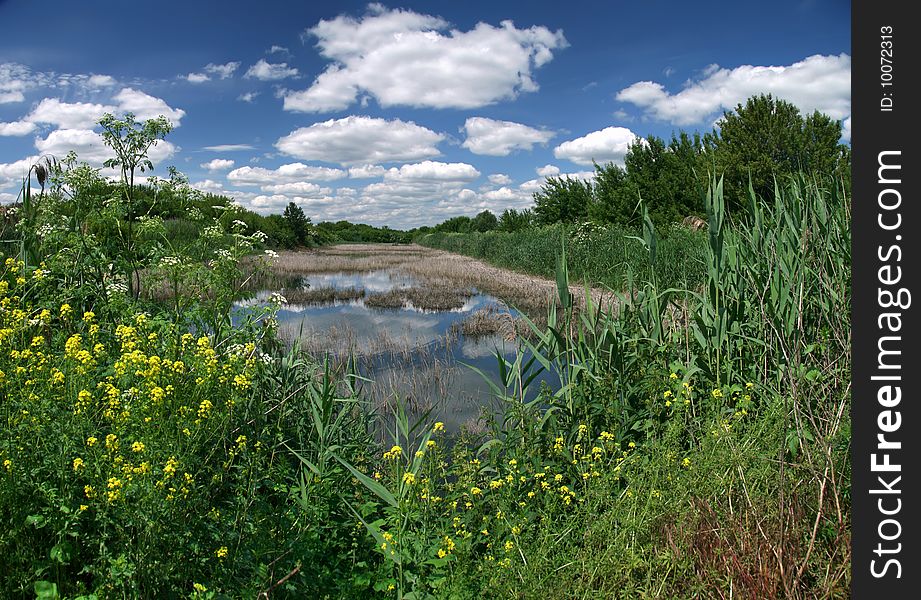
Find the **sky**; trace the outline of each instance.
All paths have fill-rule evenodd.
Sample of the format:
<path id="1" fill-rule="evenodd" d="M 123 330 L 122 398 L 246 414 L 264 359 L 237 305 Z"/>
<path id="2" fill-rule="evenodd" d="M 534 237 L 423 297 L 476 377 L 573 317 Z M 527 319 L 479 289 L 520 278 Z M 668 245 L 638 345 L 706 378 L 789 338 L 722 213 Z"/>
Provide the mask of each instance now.
<path id="1" fill-rule="evenodd" d="M 111 156 L 95 123 L 106 112 L 143 119 L 166 115 L 174 129 L 150 151 L 155 176 L 164 177 L 172 164 L 199 190 L 226 195 L 259 214 L 280 213 L 289 202 L 296 202 L 314 222 L 343 219 L 402 229 L 435 224 L 450 217 L 531 207 L 534 193 L 549 176 L 591 177 L 594 161 L 619 163 L 636 137 L 711 130 L 722 115 L 755 94 L 770 93 L 808 112 L 819 110 L 842 122 L 844 143 L 850 137 L 850 2 L 818 0 L 769 2 L 481 2 L 477 0 L 388 3 L 283 1 L 157 2 L 142 4 L 98 0 L 85 2 L 0 0 L 0 203 L 14 202 L 28 167 L 43 154 L 62 158 L 70 150 L 95 167 Z"/>

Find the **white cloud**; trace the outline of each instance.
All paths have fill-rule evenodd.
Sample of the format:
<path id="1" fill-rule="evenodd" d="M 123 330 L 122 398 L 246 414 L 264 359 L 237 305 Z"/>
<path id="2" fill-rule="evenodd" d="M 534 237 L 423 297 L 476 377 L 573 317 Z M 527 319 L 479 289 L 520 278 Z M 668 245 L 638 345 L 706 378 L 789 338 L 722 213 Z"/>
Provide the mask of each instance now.
<path id="1" fill-rule="evenodd" d="M 348 168 L 349 177 L 357 179 L 382 177 L 386 171 L 384 167 L 377 165 L 365 165 L 361 166 Z"/>
<path id="2" fill-rule="evenodd" d="M 9 122 L 0 122 L 0 136 L 23 136 L 32 132 L 36 127 L 34 123 L 22 120 L 21 121 Z"/>
<path id="3" fill-rule="evenodd" d="M 846 142 L 850 142 L 851 138 L 851 118 L 850 116 L 843 120 L 842 125 L 842 140 Z"/>
<path id="4" fill-rule="evenodd" d="M 343 15 L 330 20 L 322 20 L 305 34 L 316 39 L 320 54 L 332 62 L 307 90 L 286 93 L 284 101 L 284 109 L 305 112 L 325 112 L 345 109 L 357 100 L 361 91 L 370 94 L 384 107 L 399 105 L 441 108 L 475 108 L 516 97 L 519 93 L 535 91 L 538 87 L 531 72 L 553 58 L 553 50 L 564 48 L 567 43 L 561 31 L 553 32 L 541 25 L 519 30 L 511 21 L 502 21 L 498 27 L 481 22 L 467 32 L 449 28 L 449 23 L 438 17 L 423 15 L 407 10 L 390 10 L 373 3 L 365 15 L 357 19 Z"/>
<path id="5" fill-rule="evenodd" d="M 0 163 L 0 188 L 14 185 L 18 187 L 21 183 L 22 178 L 25 177 L 31 167 L 39 158 L 38 156 L 31 156 L 9 163 Z"/>
<path id="6" fill-rule="evenodd" d="M 560 168 L 554 165 L 548 164 L 544 166 L 536 168 L 535 170 L 538 175 L 542 177 L 546 177 L 558 175 L 560 172 Z"/>
<path id="7" fill-rule="evenodd" d="M 608 127 L 599 131 L 592 132 L 582 137 L 562 143 L 554 149 L 554 157 L 561 159 L 566 159 L 581 165 L 591 165 L 593 160 L 599 163 L 612 162 L 622 164 L 630 144 L 636 140 L 636 136 L 631 130 L 621 127 Z"/>
<path id="8" fill-rule="evenodd" d="M 25 98 L 24 92 L 31 88 L 49 84 L 51 79 L 44 74 L 34 72 L 29 68 L 18 63 L 7 62 L 0 64 L 0 104 L 22 102 Z"/>
<path id="9" fill-rule="evenodd" d="M 46 138 L 35 138 L 35 146 L 41 155 L 47 154 L 62 157 L 72 150 L 77 154 L 79 160 L 84 161 L 94 166 L 101 166 L 105 160 L 114 156 L 114 152 L 105 145 L 101 135 L 91 130 L 85 129 L 58 129 L 50 133 Z M 152 163 L 156 164 L 173 156 L 176 150 L 175 146 L 169 142 L 161 140 L 151 147 L 148 153 L 148 157 Z"/>
<path id="10" fill-rule="evenodd" d="M 302 159 L 335 162 L 345 165 L 356 165 L 416 160 L 437 156 L 441 153 L 436 146 L 445 136 L 411 122 L 406 122 L 398 119 L 388 120 L 363 116 L 349 116 L 345 118 L 316 123 L 308 127 L 298 129 L 279 139 L 274 146 L 284 153 Z"/>
<path id="11" fill-rule="evenodd" d="M 202 69 L 207 73 L 218 77 L 221 79 L 226 79 L 232 77 L 234 73 L 239 67 L 242 64 L 238 61 L 232 61 L 224 64 L 218 64 L 210 63 Z"/>
<path id="12" fill-rule="evenodd" d="M 290 54 L 288 48 L 278 45 L 272 45 L 270 49 L 268 50 L 268 54 L 278 53 L 285 54 Z"/>
<path id="13" fill-rule="evenodd" d="M 207 146 L 202 149 L 215 152 L 227 152 L 236 151 L 253 150 L 256 148 L 249 144 L 221 144 L 219 145 Z"/>
<path id="14" fill-rule="evenodd" d="M 17 195 L 10 193 L 0 192 L 0 204 L 9 204 L 13 202 L 17 199 Z"/>
<path id="15" fill-rule="evenodd" d="M 263 186 L 262 190 L 269 193 L 276 194 L 291 195 L 303 197 L 321 197 L 331 194 L 331 189 L 327 187 L 322 187 L 315 183 L 303 181 L 282 183 Z"/>
<path id="16" fill-rule="evenodd" d="M 548 177 L 555 177 L 564 179 L 568 178 L 586 181 L 593 180 L 595 175 L 595 171 L 582 171 L 566 173 L 562 173 L 558 172 L 551 175 L 542 176 L 525 182 L 520 185 L 518 189 L 522 192 L 526 193 L 530 195 L 541 190 L 546 182 Z"/>
<path id="17" fill-rule="evenodd" d="M 243 77 L 258 79 L 262 81 L 275 81 L 298 75 L 298 70 L 292 67 L 288 67 L 287 63 L 269 63 L 261 58 L 257 63 L 251 66 Z"/>
<path id="18" fill-rule="evenodd" d="M 491 184 L 503 186 L 504 185 L 508 185 L 512 183 L 512 179 L 508 175 L 499 173 L 500 174 L 491 174 L 488 176 L 488 180 Z"/>
<path id="19" fill-rule="evenodd" d="M 213 159 L 213 160 L 203 163 L 200 166 L 205 169 L 213 172 L 228 169 L 234 167 L 235 161 L 228 159 Z"/>
<path id="20" fill-rule="evenodd" d="M 265 168 L 244 166 L 231 171 L 227 176 L 227 180 L 237 185 L 249 185 L 268 186 L 281 183 L 294 183 L 304 181 L 332 181 L 347 177 L 348 173 L 344 170 L 325 167 L 311 166 L 298 162 L 282 165 L 275 170 Z"/>
<path id="21" fill-rule="evenodd" d="M 163 100 L 131 88 L 124 88 L 113 97 L 121 111 L 133 113 L 138 120 L 154 119 L 162 115 L 166 117 L 174 127 L 178 127 L 182 118 L 185 114 L 185 110 L 172 108 Z"/>
<path id="22" fill-rule="evenodd" d="M 259 92 L 248 92 L 240 95 L 237 99 L 244 102 L 248 103 L 252 103 L 259 94 Z"/>
<path id="23" fill-rule="evenodd" d="M 837 56 L 814 55 L 788 66 L 760 66 L 744 65 L 730 70 L 713 64 L 705 70 L 700 80 L 687 82 L 684 89 L 674 94 L 669 93 L 662 84 L 650 81 L 641 81 L 621 90 L 616 96 L 617 100 L 631 103 L 643 109 L 648 116 L 677 125 L 686 125 L 703 122 L 717 112 L 731 110 L 753 95 L 770 93 L 797 106 L 801 111 L 810 113 L 817 109 L 835 119 L 842 119 L 850 115 L 851 57 L 843 53 Z"/>
<path id="24" fill-rule="evenodd" d="M 210 81 L 210 77 L 208 75 L 201 73 L 190 73 L 184 77 L 188 82 L 193 83 L 201 83 L 205 82 Z"/>
<path id="25" fill-rule="evenodd" d="M 385 181 L 419 182 L 423 181 L 444 182 L 469 182 L 478 178 L 480 174 L 473 166 L 466 163 L 447 163 L 435 161 L 424 161 L 420 163 L 402 165 L 401 167 L 389 169 L 384 176 Z"/>
<path id="26" fill-rule="evenodd" d="M 87 81 L 88 86 L 95 88 L 99 88 L 108 87 L 112 86 L 116 84 L 116 80 L 112 77 L 107 75 L 102 75 L 94 74 L 89 77 Z"/>
<path id="27" fill-rule="evenodd" d="M 105 113 L 116 113 L 116 107 L 108 105 L 85 103 L 66 103 L 54 98 L 44 98 L 24 119 L 34 123 L 49 123 L 63 129 L 92 129 Z"/>
<path id="28" fill-rule="evenodd" d="M 516 149 L 531 150 L 534 144 L 545 144 L 554 136 L 554 132 L 536 129 L 519 123 L 497 120 L 481 117 L 471 117 L 466 120 L 464 127 L 466 138 L 462 146 L 468 149 L 475 154 L 497 156 L 506 156 Z"/>

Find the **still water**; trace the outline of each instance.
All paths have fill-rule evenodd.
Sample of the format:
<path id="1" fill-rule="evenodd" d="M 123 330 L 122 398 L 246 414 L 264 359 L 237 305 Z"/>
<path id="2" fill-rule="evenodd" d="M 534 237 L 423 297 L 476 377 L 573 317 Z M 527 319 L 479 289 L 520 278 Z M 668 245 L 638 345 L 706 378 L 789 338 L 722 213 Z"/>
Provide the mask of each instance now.
<path id="1" fill-rule="evenodd" d="M 518 343 L 501 335 L 463 335 L 463 322 L 475 314 L 487 312 L 497 318 L 511 320 L 520 315 L 495 297 L 472 290 L 463 305 L 449 310 L 426 310 L 406 301 L 398 308 L 379 308 L 366 305 L 366 295 L 407 289 L 426 284 L 400 272 L 379 270 L 362 273 L 326 273 L 305 275 L 299 284 L 305 289 L 355 290 L 357 298 L 313 303 L 287 303 L 277 312 L 281 337 L 293 343 L 296 339 L 315 356 L 329 355 L 341 359 L 351 352 L 358 356 L 359 374 L 373 381 L 363 384 L 364 392 L 380 407 L 386 406 L 396 397 L 402 398 L 412 413 L 418 414 L 431 408 L 433 418 L 443 421 L 449 429 L 477 428 L 479 417 L 497 412 L 498 404 L 486 380 L 469 366 L 477 367 L 498 383 L 497 352 L 508 359 L 514 359 Z M 273 290 L 263 290 L 247 301 L 239 303 L 240 308 L 266 302 Z"/>

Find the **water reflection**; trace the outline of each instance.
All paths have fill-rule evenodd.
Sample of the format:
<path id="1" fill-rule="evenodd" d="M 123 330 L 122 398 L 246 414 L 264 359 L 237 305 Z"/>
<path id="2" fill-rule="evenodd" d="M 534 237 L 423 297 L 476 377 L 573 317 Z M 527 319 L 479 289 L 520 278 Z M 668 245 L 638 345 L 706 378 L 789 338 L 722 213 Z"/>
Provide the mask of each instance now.
<path id="1" fill-rule="evenodd" d="M 487 382 L 478 373 L 464 365 L 472 365 L 498 381 L 497 354 L 513 359 L 518 345 L 501 335 L 464 336 L 464 321 L 479 311 L 489 311 L 506 319 L 518 318 L 518 314 L 496 298 L 475 291 L 458 309 L 439 311 L 419 309 L 408 302 L 398 308 L 376 308 L 367 306 L 362 298 L 318 304 L 286 304 L 278 311 L 279 331 L 281 338 L 293 343 L 297 339 L 305 349 L 318 357 L 329 355 L 335 359 L 343 359 L 351 353 L 358 356 L 359 373 L 373 381 L 364 385 L 364 392 L 380 407 L 387 406 L 396 396 L 404 399 L 411 412 L 418 414 L 430 408 L 434 417 L 445 422 L 450 429 L 476 428 L 478 416 L 496 411 L 496 400 Z M 362 290 L 367 293 L 406 289 L 426 284 L 403 274 L 383 270 L 364 273 L 326 273 L 305 275 L 303 285 L 308 289 L 326 288 Z M 264 303 L 273 291 L 265 290 L 255 294 L 254 298 L 238 304 L 241 309 Z"/>

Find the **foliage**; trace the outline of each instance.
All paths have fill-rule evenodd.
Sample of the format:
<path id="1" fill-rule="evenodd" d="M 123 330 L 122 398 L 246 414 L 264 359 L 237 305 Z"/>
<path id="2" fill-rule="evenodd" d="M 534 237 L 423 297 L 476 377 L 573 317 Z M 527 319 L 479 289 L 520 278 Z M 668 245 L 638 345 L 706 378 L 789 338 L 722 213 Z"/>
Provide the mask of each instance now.
<path id="1" fill-rule="evenodd" d="M 588 208 L 592 200 L 592 184 L 588 181 L 566 176 L 564 177 L 549 177 L 543 185 L 540 191 L 534 193 L 534 210 L 536 222 L 541 225 L 549 225 L 559 223 L 572 223 L 584 220 L 588 213 Z"/>
<path id="2" fill-rule="evenodd" d="M 496 231 L 480 234 L 429 233 L 417 236 L 416 243 L 482 259 L 501 267 L 547 277 L 554 277 L 556 260 L 566 243 L 569 273 L 574 279 L 595 285 L 602 284 L 617 289 L 624 289 L 630 279 L 647 280 L 654 270 L 657 278 L 674 286 L 693 289 L 702 283 L 705 271 L 706 234 L 677 227 L 671 227 L 659 242 L 659 261 L 654 265 L 650 264 L 642 242 L 636 239 L 632 230 L 586 223 L 574 227 L 556 226 L 520 229 L 513 232 Z"/>
<path id="3" fill-rule="evenodd" d="M 534 223 L 534 214 L 532 210 L 526 209 L 519 211 L 515 209 L 506 209 L 499 218 L 497 227 L 500 231 L 507 232 L 514 232 L 531 227 Z"/>
<path id="4" fill-rule="evenodd" d="M 758 197 L 769 198 L 774 194 L 774 177 L 781 179 L 798 172 L 834 175 L 849 182 L 850 150 L 840 142 L 842 124 L 817 111 L 804 117 L 793 104 L 769 95 L 749 97 L 744 106 L 740 103 L 733 112 L 727 111 L 718 122 L 719 134 L 714 133 L 707 136 L 707 143 L 711 150 L 715 168 L 725 175 L 730 209 L 745 207 L 749 180 Z"/>

